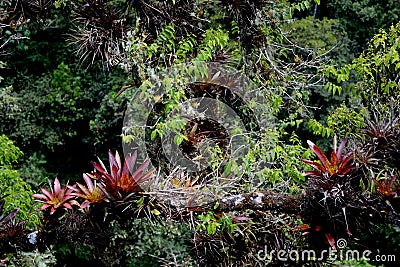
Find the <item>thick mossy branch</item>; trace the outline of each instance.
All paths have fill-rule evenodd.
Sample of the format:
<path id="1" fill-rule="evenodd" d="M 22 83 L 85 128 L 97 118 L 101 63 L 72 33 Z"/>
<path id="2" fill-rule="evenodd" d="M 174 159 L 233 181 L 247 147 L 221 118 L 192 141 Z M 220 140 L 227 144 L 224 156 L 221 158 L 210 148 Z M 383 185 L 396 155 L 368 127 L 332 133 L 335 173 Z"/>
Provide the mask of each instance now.
<path id="1" fill-rule="evenodd" d="M 264 192 L 256 192 L 236 195 L 220 198 L 218 201 L 218 206 L 215 211 L 228 211 L 249 209 L 258 210 L 272 210 L 289 214 L 295 214 L 300 213 L 301 207 L 304 197 L 303 195 L 294 195 L 286 193 L 279 193 L 271 191 L 266 191 Z"/>

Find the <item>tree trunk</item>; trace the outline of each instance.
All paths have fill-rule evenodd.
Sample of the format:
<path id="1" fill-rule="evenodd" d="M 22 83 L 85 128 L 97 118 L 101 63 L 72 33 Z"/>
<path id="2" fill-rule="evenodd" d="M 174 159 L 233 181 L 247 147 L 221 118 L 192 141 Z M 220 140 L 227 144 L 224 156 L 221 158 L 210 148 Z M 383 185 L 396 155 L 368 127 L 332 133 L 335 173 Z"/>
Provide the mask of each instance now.
<path id="1" fill-rule="evenodd" d="M 271 191 L 266 191 L 264 192 L 256 192 L 236 195 L 224 197 L 219 199 L 216 204 L 218 203 L 218 207 L 214 211 L 228 211 L 249 209 L 258 210 L 272 210 L 289 214 L 296 214 L 300 213 L 302 200 L 303 200 L 304 196 L 299 194 L 297 195 L 293 195 L 286 193 L 278 193 Z"/>

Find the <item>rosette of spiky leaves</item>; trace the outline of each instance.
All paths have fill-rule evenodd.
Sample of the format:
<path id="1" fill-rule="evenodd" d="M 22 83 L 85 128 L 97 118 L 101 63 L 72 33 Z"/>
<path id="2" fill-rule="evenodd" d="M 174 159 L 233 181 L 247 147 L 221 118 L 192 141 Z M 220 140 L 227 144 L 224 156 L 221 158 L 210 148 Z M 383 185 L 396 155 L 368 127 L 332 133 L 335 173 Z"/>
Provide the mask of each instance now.
<path id="1" fill-rule="evenodd" d="M 337 151 L 333 150 L 329 159 L 319 147 L 309 140 L 307 142 L 310 148 L 316 155 L 319 159 L 320 163 L 318 162 L 304 159 L 300 159 L 315 169 L 315 171 L 310 171 L 305 173 L 304 176 L 309 176 L 315 178 L 319 178 L 320 185 L 324 188 L 329 186 L 330 182 L 334 182 L 337 177 L 343 177 L 350 173 L 354 168 L 352 153 L 342 154 L 346 143 L 346 137 L 341 143 Z"/>
<path id="2" fill-rule="evenodd" d="M 136 150 L 133 154 L 130 153 L 126 156 L 123 167 L 121 164 L 121 160 L 118 151 L 116 151 L 115 156 L 110 150 L 109 152 L 110 174 L 106 169 L 104 164 L 99 158 L 99 163 L 94 162 L 92 163 L 95 169 L 91 176 L 100 180 L 102 184 L 101 188 L 108 199 L 112 201 L 117 201 L 126 199 L 130 196 L 144 191 L 140 185 L 149 179 L 155 170 L 153 169 L 147 172 L 144 171 L 148 166 L 151 160 L 147 159 L 134 171 L 134 167 L 137 159 L 137 154 Z"/>
<path id="3" fill-rule="evenodd" d="M 394 119 L 383 117 L 382 120 L 379 119 L 377 114 L 374 112 L 374 120 L 366 119 L 366 126 L 363 130 L 364 134 L 371 138 L 377 147 L 378 148 L 383 148 L 387 147 L 396 136 L 395 130 L 395 126 L 399 118 Z"/>
<path id="4" fill-rule="evenodd" d="M 25 18 L 34 19 L 39 22 L 39 19 L 43 19 L 48 17 L 54 4 L 52 0 L 21 0 L 23 1 L 18 1 L 18 8 L 20 8 L 23 13 L 25 17 Z"/>
<path id="5" fill-rule="evenodd" d="M 0 227 L 0 239 L 5 238 L 19 237 L 20 236 L 25 232 L 26 228 L 25 225 L 26 227 L 27 220 L 21 221 L 19 221 L 14 218 L 13 218 L 5 224 Z"/>
<path id="6" fill-rule="evenodd" d="M 379 172 L 381 160 L 379 155 L 375 149 L 367 144 L 367 145 L 357 148 L 354 151 L 354 158 L 358 165 L 364 172 L 365 176 L 367 176 L 368 170 L 372 168 L 373 169 L 378 171 Z"/>
<path id="7" fill-rule="evenodd" d="M 363 130 L 363 132 L 369 139 L 365 146 L 369 148 L 374 151 L 377 158 L 379 158 L 381 165 L 386 164 L 386 163 L 393 167 L 397 167 L 400 163 L 399 159 L 400 153 L 400 116 L 393 114 L 387 115 L 380 119 L 376 111 L 373 113 L 374 119 L 366 119 L 366 126 Z"/>
<path id="8" fill-rule="evenodd" d="M 16 209 L 12 211 L 5 215 L 3 215 L 4 204 L 5 204 L 4 200 L 0 200 L 0 239 L 2 239 L 6 237 L 10 237 L 15 236 L 24 231 L 26 222 L 27 221 L 19 222 L 14 219 L 19 210 L 20 209 Z"/>
<path id="9" fill-rule="evenodd" d="M 14 246 L 15 238 L 18 238 L 24 236 L 25 231 L 25 227 L 27 220 L 21 221 L 16 220 L 15 217 L 20 209 L 15 209 L 7 214 L 3 215 L 4 205 L 5 204 L 4 200 L 0 200 L 0 251 L 8 250 L 7 249 Z"/>
<path id="10" fill-rule="evenodd" d="M 80 204 L 80 208 L 83 209 L 94 203 L 100 203 L 104 201 L 105 199 L 105 195 L 98 185 L 96 179 L 94 182 L 89 176 L 89 175 L 84 173 L 83 178 L 86 184 L 86 186 L 78 182 L 77 181 L 76 186 L 68 186 L 73 192 L 70 194 L 76 197 L 84 199 L 84 200 L 85 201 Z"/>
<path id="11" fill-rule="evenodd" d="M 38 198 L 38 201 L 44 203 L 39 210 L 44 211 L 50 208 L 50 215 L 54 214 L 57 210 L 64 209 L 72 209 L 72 205 L 80 205 L 77 203 L 73 194 L 73 190 L 66 185 L 61 186 L 58 178 L 55 178 L 54 182 L 54 186 L 53 188 L 49 182 L 50 191 L 44 188 L 40 188 L 43 194 L 33 194 L 33 197 Z"/>
<path id="12" fill-rule="evenodd" d="M 394 185 L 397 178 L 396 175 L 393 175 L 390 180 L 386 177 L 384 180 L 380 181 L 374 178 L 372 178 L 372 181 L 377 185 L 377 189 L 380 194 L 385 198 L 393 198 L 397 197 L 397 192 L 400 188 L 400 184 L 399 186 Z"/>
<path id="13" fill-rule="evenodd" d="M 104 67 L 109 67 L 114 65 L 121 60 L 124 56 L 121 49 L 121 41 L 125 35 L 128 25 L 128 21 L 125 13 L 121 11 L 121 7 L 118 8 L 115 1 L 84 0 L 80 1 L 71 2 L 73 9 L 72 15 L 75 17 L 76 26 L 69 36 L 68 41 L 76 47 L 76 51 L 80 56 L 81 63 L 87 63 L 90 67 L 97 59 L 102 62 Z"/>

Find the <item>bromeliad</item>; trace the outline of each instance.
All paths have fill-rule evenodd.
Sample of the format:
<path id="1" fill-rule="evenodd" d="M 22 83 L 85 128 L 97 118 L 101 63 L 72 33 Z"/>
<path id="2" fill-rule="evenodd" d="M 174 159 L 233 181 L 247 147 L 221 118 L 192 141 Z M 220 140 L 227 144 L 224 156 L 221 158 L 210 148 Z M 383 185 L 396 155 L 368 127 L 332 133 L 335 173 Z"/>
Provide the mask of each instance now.
<path id="1" fill-rule="evenodd" d="M 71 195 L 84 199 L 84 202 L 80 204 L 80 208 L 83 209 L 89 206 L 90 204 L 95 203 L 100 203 L 104 201 L 105 200 L 105 196 L 103 192 L 100 188 L 97 183 L 97 181 L 92 182 L 92 181 L 88 174 L 83 174 L 83 178 L 86 184 L 86 187 L 82 184 L 77 182 L 75 186 L 67 186 L 73 191 Z"/>
<path id="2" fill-rule="evenodd" d="M 125 159 L 123 167 L 121 164 L 121 160 L 118 151 L 114 155 L 110 150 L 109 152 L 110 174 L 106 169 L 104 164 L 99 158 L 99 163 L 94 162 L 92 163 L 95 169 L 94 173 L 88 174 L 93 178 L 99 180 L 102 184 L 101 188 L 108 199 L 113 200 L 122 199 L 129 195 L 134 193 L 143 192 L 142 188 L 140 185 L 148 180 L 153 173 L 155 169 L 145 172 L 145 169 L 149 166 L 150 160 L 146 159 L 134 172 L 134 168 L 137 158 L 137 154 L 136 150 L 133 154 L 128 154 Z"/>
<path id="3" fill-rule="evenodd" d="M 7 249 L 15 250 L 16 246 L 14 243 L 16 237 L 24 237 L 26 228 L 25 227 L 27 220 L 21 221 L 16 220 L 15 218 L 19 210 L 20 209 L 16 209 L 10 212 L 3 215 L 4 208 L 4 204 L 5 204 L 4 200 L 0 200 L 0 250 L 3 254 Z"/>
<path id="4" fill-rule="evenodd" d="M 400 186 L 395 186 L 396 176 L 397 175 L 393 175 L 390 180 L 387 178 L 386 178 L 382 181 L 381 182 L 374 178 L 372 178 L 373 182 L 377 185 L 377 189 L 382 196 L 386 198 L 390 198 L 392 197 L 396 198 L 397 196 L 397 192 L 400 188 Z"/>
<path id="5" fill-rule="evenodd" d="M 353 162 L 353 157 L 352 153 L 342 154 L 346 143 L 346 139 L 344 139 L 339 146 L 339 148 L 332 151 L 330 159 L 325 155 L 319 147 L 312 142 L 308 140 L 307 142 L 310 148 L 316 155 L 319 158 L 320 162 L 313 161 L 304 159 L 300 159 L 315 169 L 315 170 L 304 173 L 305 176 L 309 176 L 313 178 L 317 178 L 319 183 L 322 188 L 328 189 L 332 187 L 329 185 L 339 177 L 343 177 L 347 175 L 355 169 Z"/>
<path id="6" fill-rule="evenodd" d="M 72 209 L 72 205 L 79 205 L 79 203 L 75 200 L 75 196 L 72 194 L 73 190 L 66 185 L 61 186 L 58 178 L 55 178 L 54 187 L 50 186 L 50 191 L 44 188 L 40 188 L 43 194 L 33 194 L 33 197 L 38 198 L 38 201 L 44 203 L 40 209 L 42 211 L 46 210 L 51 207 L 50 214 L 54 214 L 57 210 L 65 208 L 68 209 Z"/>

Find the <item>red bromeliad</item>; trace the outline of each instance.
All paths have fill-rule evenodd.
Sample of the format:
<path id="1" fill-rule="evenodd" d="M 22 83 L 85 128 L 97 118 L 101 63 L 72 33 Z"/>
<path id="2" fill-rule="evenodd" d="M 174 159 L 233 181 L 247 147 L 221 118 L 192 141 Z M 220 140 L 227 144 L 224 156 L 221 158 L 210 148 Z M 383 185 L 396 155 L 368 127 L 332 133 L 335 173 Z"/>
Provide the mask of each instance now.
<path id="1" fill-rule="evenodd" d="M 305 159 L 301 159 L 301 160 L 317 170 L 313 171 L 307 172 L 304 175 L 314 177 L 324 177 L 329 178 L 337 176 L 338 177 L 342 177 L 350 173 L 354 168 L 352 154 L 350 153 L 343 155 L 343 150 L 345 146 L 346 140 L 345 138 L 340 145 L 337 151 L 332 151 L 330 161 L 327 157 L 318 146 L 317 146 L 312 142 L 308 140 L 307 142 L 311 150 L 316 154 L 319 159 L 321 163 Z"/>
<path id="2" fill-rule="evenodd" d="M 84 208 L 88 207 L 91 203 L 99 203 L 104 201 L 105 200 L 105 196 L 103 192 L 99 186 L 97 185 L 97 181 L 92 182 L 92 181 L 88 175 L 89 174 L 83 174 L 83 178 L 86 184 L 86 186 L 82 185 L 82 184 L 77 182 L 75 186 L 67 186 L 73 191 L 71 194 L 76 197 L 84 199 L 84 202 L 80 204 L 80 208 L 84 209 Z"/>
<path id="3" fill-rule="evenodd" d="M 114 156 L 114 154 L 109 150 L 110 173 L 107 171 L 105 166 L 99 158 L 99 163 L 93 162 L 93 164 L 95 171 L 89 176 L 95 179 L 98 179 L 102 184 L 101 188 L 108 199 L 121 199 L 132 193 L 144 192 L 140 185 L 149 179 L 154 171 L 154 169 L 147 172 L 144 171 L 148 166 L 151 160 L 147 159 L 134 171 L 133 169 L 137 159 L 137 154 L 136 150 L 133 154 L 128 154 L 125 159 L 123 167 L 121 164 L 121 160 L 117 151 Z"/>
<path id="4" fill-rule="evenodd" d="M 65 185 L 61 186 L 58 178 L 55 178 L 54 187 L 50 187 L 50 191 L 44 188 L 40 188 L 43 194 L 34 194 L 33 197 L 38 198 L 38 201 L 44 203 L 40 209 L 43 211 L 50 207 L 51 207 L 50 214 L 52 214 L 61 208 L 72 209 L 72 205 L 80 205 L 74 200 L 75 196 L 72 194 L 73 190 L 69 188 Z"/>
<path id="5" fill-rule="evenodd" d="M 374 178 L 372 178 L 373 182 L 377 185 L 377 189 L 382 196 L 386 198 L 393 197 L 397 197 L 397 192 L 400 188 L 400 186 L 394 186 L 394 182 L 396 181 L 396 175 L 393 175 L 390 180 L 387 178 L 381 182 L 378 181 Z"/>

